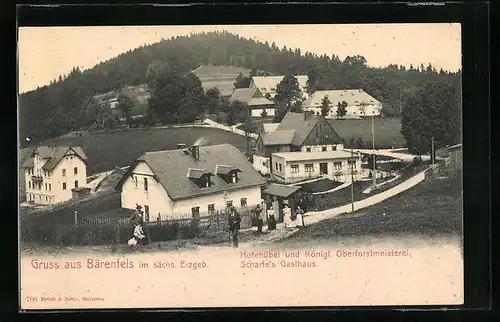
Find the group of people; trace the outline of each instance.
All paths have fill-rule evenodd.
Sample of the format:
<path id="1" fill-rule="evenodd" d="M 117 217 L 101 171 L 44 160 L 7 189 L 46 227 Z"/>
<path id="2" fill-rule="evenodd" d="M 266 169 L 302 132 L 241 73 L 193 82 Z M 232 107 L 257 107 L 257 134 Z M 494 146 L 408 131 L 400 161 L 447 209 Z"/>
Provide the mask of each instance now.
<path id="1" fill-rule="evenodd" d="M 128 240 L 128 245 L 133 246 L 131 247 L 138 245 L 143 245 L 147 244 L 147 240 L 148 240 L 145 235 L 143 227 L 144 225 L 144 221 L 142 217 L 142 211 L 141 206 L 137 206 L 135 211 L 129 219 L 132 224 L 134 227 L 133 237 L 132 238 Z"/>
<path id="2" fill-rule="evenodd" d="M 260 204 L 255 207 L 253 211 L 257 220 L 257 230 L 260 234 L 262 231 L 263 225 L 266 214 L 267 216 L 268 230 L 276 230 L 276 219 L 274 210 L 271 204 L 265 213 L 263 208 Z M 283 210 L 283 220 L 285 228 L 298 227 L 302 227 L 306 225 L 304 225 L 303 216 L 304 212 L 299 205 L 296 210 L 293 214 L 290 207 L 286 203 Z"/>

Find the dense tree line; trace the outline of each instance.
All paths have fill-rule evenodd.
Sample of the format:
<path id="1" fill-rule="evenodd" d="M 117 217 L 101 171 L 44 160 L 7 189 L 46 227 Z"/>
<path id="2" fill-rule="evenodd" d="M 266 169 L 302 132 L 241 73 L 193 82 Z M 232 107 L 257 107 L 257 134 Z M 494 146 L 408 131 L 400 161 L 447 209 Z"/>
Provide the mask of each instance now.
<path id="1" fill-rule="evenodd" d="M 24 138 L 29 137 L 33 143 L 85 126 L 90 126 L 99 122 L 112 123 L 116 121 L 105 106 L 96 107 L 96 103 L 91 98 L 95 95 L 108 92 L 113 90 L 117 91 L 127 85 L 147 84 L 151 87 L 158 74 L 162 74 L 161 67 L 163 63 L 167 63 L 169 70 L 190 82 L 195 87 L 198 83 L 193 77 L 184 75 L 199 66 L 211 63 L 215 65 L 229 65 L 251 69 L 256 73 L 283 75 L 307 74 L 310 78 L 308 86 L 310 92 L 323 89 L 339 89 L 362 88 L 376 98 L 384 103 L 384 114 L 391 116 L 399 115 L 405 101 L 427 83 L 436 80 L 451 84 L 460 84 L 457 73 L 450 73 L 442 70 L 438 72 L 430 65 L 411 66 L 408 70 L 402 66 L 392 65 L 382 68 L 372 68 L 367 66 L 366 58 L 360 56 L 348 57 L 342 61 L 335 55 L 318 55 L 287 47 L 279 48 L 274 44 L 259 42 L 226 32 L 211 32 L 174 37 L 129 51 L 83 72 L 76 68 L 67 75 L 62 75 L 48 85 L 20 95 L 19 103 L 20 135 L 24 143 Z M 176 120 L 182 116 L 162 114 L 164 119 Z M 200 99 L 196 96 L 184 99 L 184 104 Z M 127 101 L 122 98 L 123 111 L 127 111 Z M 239 79 L 237 82 L 246 83 L 247 79 Z"/>

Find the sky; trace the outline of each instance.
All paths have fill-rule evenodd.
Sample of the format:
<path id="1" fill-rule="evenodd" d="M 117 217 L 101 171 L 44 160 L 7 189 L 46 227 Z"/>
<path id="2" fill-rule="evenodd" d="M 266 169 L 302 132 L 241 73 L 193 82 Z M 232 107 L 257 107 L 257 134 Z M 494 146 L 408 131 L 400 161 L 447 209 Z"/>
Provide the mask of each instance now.
<path id="1" fill-rule="evenodd" d="M 61 27 L 20 27 L 18 33 L 19 90 L 22 93 L 47 84 L 60 75 L 66 74 L 74 67 L 78 66 L 82 70 L 91 68 L 100 62 L 105 61 L 129 50 L 178 35 L 187 35 L 194 32 L 226 30 L 244 37 L 270 43 L 275 42 L 278 47 L 299 48 L 303 54 L 307 51 L 318 54 L 336 55 L 343 60 L 346 56 L 359 55 L 366 57 L 368 66 L 382 67 L 392 64 L 410 66 L 430 63 L 438 70 L 442 68 L 449 71 L 456 71 L 461 68 L 461 24 L 439 23 L 441 24 L 387 24 L 313 25 L 263 25 L 165 26 L 123 26 Z"/>

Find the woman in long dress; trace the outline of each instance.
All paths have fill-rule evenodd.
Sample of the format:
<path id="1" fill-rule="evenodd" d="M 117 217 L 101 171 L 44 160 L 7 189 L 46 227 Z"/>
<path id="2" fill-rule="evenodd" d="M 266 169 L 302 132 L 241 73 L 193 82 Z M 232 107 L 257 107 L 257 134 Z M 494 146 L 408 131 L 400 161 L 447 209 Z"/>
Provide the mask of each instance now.
<path id="1" fill-rule="evenodd" d="M 284 226 L 285 228 L 289 228 L 291 225 L 291 208 L 288 207 L 288 205 L 285 205 L 285 206 L 283 210 L 284 217 L 283 215 Z"/>
<path id="2" fill-rule="evenodd" d="M 275 214 L 272 205 L 271 205 L 267 211 L 268 223 L 268 230 L 274 230 L 276 229 L 276 225 Z"/>
<path id="3" fill-rule="evenodd" d="M 303 217 L 304 211 L 300 208 L 302 207 L 298 206 L 296 212 L 296 217 L 297 215 L 296 222 L 296 226 L 299 227 L 304 227 Z"/>

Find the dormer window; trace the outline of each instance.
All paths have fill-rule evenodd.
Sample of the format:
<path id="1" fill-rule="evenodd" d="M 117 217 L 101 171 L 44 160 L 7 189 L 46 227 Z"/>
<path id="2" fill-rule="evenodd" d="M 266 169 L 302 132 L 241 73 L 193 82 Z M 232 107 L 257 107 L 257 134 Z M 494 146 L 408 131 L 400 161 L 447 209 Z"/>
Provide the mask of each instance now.
<path id="1" fill-rule="evenodd" d="M 193 181 L 198 187 L 203 188 L 208 188 L 212 186 L 212 181 L 211 183 L 210 177 L 214 175 L 205 169 L 198 169 L 190 168 L 188 171 L 187 177 Z"/>
<path id="2" fill-rule="evenodd" d="M 241 170 L 233 166 L 227 165 L 217 165 L 216 170 L 216 174 L 221 178 L 227 183 L 229 184 L 234 183 L 238 183 L 239 179 L 238 173 L 242 171 Z"/>

